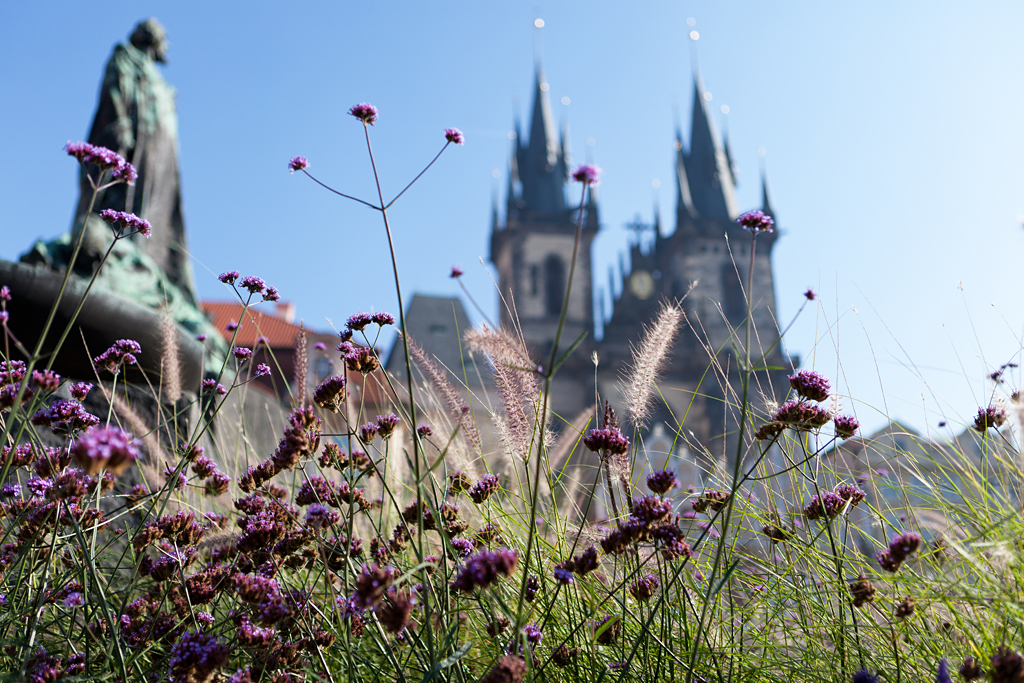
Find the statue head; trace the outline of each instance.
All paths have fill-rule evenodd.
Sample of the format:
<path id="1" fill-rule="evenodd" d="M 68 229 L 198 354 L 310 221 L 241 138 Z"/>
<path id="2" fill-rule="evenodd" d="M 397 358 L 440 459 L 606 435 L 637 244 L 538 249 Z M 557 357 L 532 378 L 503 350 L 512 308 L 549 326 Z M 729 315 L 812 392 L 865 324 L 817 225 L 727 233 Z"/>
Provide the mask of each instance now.
<path id="1" fill-rule="evenodd" d="M 133 46 L 147 53 L 154 61 L 162 63 L 166 62 L 166 55 L 168 44 L 164 27 L 154 18 L 149 18 L 136 26 L 130 37 L 130 41 Z"/>

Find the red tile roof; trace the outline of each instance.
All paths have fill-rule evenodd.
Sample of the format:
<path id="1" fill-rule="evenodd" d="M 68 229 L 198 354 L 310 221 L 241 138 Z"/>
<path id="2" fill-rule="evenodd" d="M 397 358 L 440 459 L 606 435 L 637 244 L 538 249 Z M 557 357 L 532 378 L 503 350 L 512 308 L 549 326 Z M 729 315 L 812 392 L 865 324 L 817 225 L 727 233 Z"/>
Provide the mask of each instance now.
<path id="1" fill-rule="evenodd" d="M 204 312 L 211 317 L 212 323 L 229 342 L 232 338 L 233 332 L 226 329 L 227 325 L 232 322 L 240 323 L 235 342 L 235 346 L 254 347 L 258 337 L 265 337 L 269 346 L 274 349 L 294 348 L 300 327 L 272 314 L 261 311 L 259 307 L 251 307 L 245 311 L 245 318 L 242 320 L 243 305 L 236 302 L 222 302 L 202 301 L 201 305 Z M 306 334 L 313 334 L 308 328 Z"/>

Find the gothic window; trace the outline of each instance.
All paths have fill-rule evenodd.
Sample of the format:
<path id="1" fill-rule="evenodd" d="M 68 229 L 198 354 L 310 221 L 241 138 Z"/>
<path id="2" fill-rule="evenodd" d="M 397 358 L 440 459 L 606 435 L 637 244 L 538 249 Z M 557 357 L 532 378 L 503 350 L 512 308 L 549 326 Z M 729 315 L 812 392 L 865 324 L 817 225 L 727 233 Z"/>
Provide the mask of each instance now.
<path id="1" fill-rule="evenodd" d="M 536 263 L 530 266 L 530 292 L 531 296 L 536 297 L 539 293 L 540 268 Z"/>
<path id="2" fill-rule="evenodd" d="M 746 304 L 743 292 L 745 281 L 741 281 L 741 277 L 746 278 L 743 267 L 738 268 L 732 263 L 723 263 L 721 270 L 722 289 L 723 295 L 722 306 L 727 318 L 734 320 L 743 318 L 746 313 Z"/>
<path id="3" fill-rule="evenodd" d="M 550 254 L 545 261 L 544 267 L 545 273 L 545 308 L 548 315 L 558 316 L 561 312 L 565 288 L 565 269 L 561 258 L 555 254 Z"/>

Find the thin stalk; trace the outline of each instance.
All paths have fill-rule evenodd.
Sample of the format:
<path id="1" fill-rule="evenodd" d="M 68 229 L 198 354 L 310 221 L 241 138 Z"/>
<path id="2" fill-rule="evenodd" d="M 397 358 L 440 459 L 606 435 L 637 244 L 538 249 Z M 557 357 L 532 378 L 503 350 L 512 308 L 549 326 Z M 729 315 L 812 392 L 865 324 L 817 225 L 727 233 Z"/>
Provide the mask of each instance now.
<path id="1" fill-rule="evenodd" d="M 539 423 L 538 454 L 543 451 L 547 413 L 554 367 L 557 357 L 558 347 L 567 316 L 573 279 L 581 238 L 586 194 L 589 183 L 584 181 L 577 221 L 571 263 L 558 326 L 552 343 L 551 358 L 548 368 L 539 368 L 544 380 L 544 390 Z M 536 531 L 537 501 L 539 492 L 540 468 L 543 461 L 542 457 L 537 457 L 535 467 L 534 486 L 531 492 L 530 517 L 522 583 L 520 589 L 516 612 L 515 633 L 519 632 L 523 625 L 523 606 L 530 563 Z"/>
<path id="2" fill-rule="evenodd" d="M 392 264 L 398 305 L 408 389 L 409 393 L 411 433 L 413 445 L 413 460 L 416 485 L 415 500 L 421 500 L 421 446 L 419 437 L 416 431 L 417 420 L 416 405 L 414 394 L 414 377 L 412 371 L 405 314 L 394 243 L 383 198 L 382 191 L 370 141 L 368 125 L 364 122 L 364 132 L 369 155 L 380 202 L 380 211 L 384 223 Z M 425 621 L 427 632 L 427 642 L 431 666 L 437 663 L 434 648 L 433 627 L 431 617 L 431 604 L 428 600 L 425 606 Z M 418 563 L 423 563 L 423 517 L 422 512 L 418 517 L 418 532 L 415 545 Z M 423 583 L 426 585 L 428 581 L 426 570 L 421 570 Z"/>

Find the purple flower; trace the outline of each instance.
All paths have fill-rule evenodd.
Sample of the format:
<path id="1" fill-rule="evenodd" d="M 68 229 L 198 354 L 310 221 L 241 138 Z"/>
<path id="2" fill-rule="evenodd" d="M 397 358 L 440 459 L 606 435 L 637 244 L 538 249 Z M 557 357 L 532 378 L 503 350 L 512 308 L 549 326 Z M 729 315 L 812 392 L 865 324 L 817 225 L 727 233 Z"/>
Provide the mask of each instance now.
<path id="1" fill-rule="evenodd" d="M 592 186 L 599 184 L 599 177 L 603 170 L 593 164 L 582 164 L 572 174 L 573 179 L 579 182 Z"/>
<path id="2" fill-rule="evenodd" d="M 359 607 L 370 608 L 378 604 L 383 600 L 386 589 L 390 586 L 394 579 L 393 573 L 388 569 L 375 564 L 371 567 L 365 563 L 355 581 L 355 591 L 350 600 Z"/>
<path id="3" fill-rule="evenodd" d="M 93 427 L 80 436 L 71 448 L 71 456 L 79 466 L 89 475 L 95 475 L 105 470 L 117 475 L 123 472 L 129 465 L 140 457 L 139 442 L 130 435 L 115 427 Z"/>
<path id="4" fill-rule="evenodd" d="M 940 660 L 936 676 L 936 683 L 953 683 L 949 672 L 948 661 L 944 658 Z"/>
<path id="5" fill-rule="evenodd" d="M 386 592 L 386 600 L 376 605 L 374 611 L 381 624 L 388 632 L 399 633 L 409 625 L 411 611 L 416 602 L 409 591 L 399 590 L 392 588 Z"/>
<path id="6" fill-rule="evenodd" d="M 276 287 L 271 286 L 267 286 L 265 291 L 262 296 L 263 301 L 274 302 L 279 301 L 280 297 L 279 293 Z"/>
<path id="7" fill-rule="evenodd" d="M 378 425 L 373 423 L 367 423 L 359 427 L 359 439 L 365 444 L 369 444 L 377 435 L 379 431 Z"/>
<path id="8" fill-rule="evenodd" d="M 830 389 L 830 383 L 826 378 L 817 372 L 805 370 L 800 370 L 795 376 L 787 376 L 790 382 L 791 387 L 800 396 L 816 401 L 823 401 L 828 398 Z"/>
<path id="9" fill-rule="evenodd" d="M 98 166 L 101 172 L 110 171 L 113 178 L 133 186 L 137 176 L 137 170 L 121 156 L 108 148 L 84 142 L 73 143 L 68 142 L 64 149 L 69 155 L 75 157 L 82 164 L 90 163 Z"/>
<path id="10" fill-rule="evenodd" d="M 628 452 L 629 446 L 629 442 L 628 438 L 624 436 L 618 428 L 614 427 L 609 427 L 604 429 L 592 429 L 589 433 L 583 440 L 586 447 L 590 450 L 595 452 L 602 451 L 610 455 L 622 455 Z"/>
<path id="11" fill-rule="evenodd" d="M 991 405 L 986 408 L 979 408 L 977 415 L 974 421 L 973 428 L 980 433 L 984 433 L 988 428 L 999 428 L 1007 421 L 1007 411 L 1002 406 L 996 405 Z"/>
<path id="12" fill-rule="evenodd" d="M 349 330 L 358 331 L 362 331 L 368 325 L 373 322 L 371 314 L 367 313 L 358 313 L 349 317 L 346 324 Z"/>
<path id="13" fill-rule="evenodd" d="M 271 374 L 271 370 L 269 366 L 264 363 L 259 363 L 256 368 L 254 373 L 255 377 L 267 376 Z"/>
<path id="14" fill-rule="evenodd" d="M 483 550 L 471 556 L 452 584 L 452 587 L 465 593 L 471 593 L 475 589 L 485 589 L 497 580 L 501 576 L 509 577 L 515 572 L 518 562 L 518 558 L 515 551 L 507 549 L 501 549 L 496 551 Z"/>
<path id="15" fill-rule="evenodd" d="M 170 649 L 170 672 L 168 678 L 169 683 L 192 683 L 211 680 L 218 670 L 228 663 L 230 656 L 229 648 L 214 635 L 197 632 L 186 632 Z"/>
<path id="16" fill-rule="evenodd" d="M 266 289 L 266 284 L 264 280 L 256 276 L 245 276 L 239 283 L 241 287 L 247 290 L 252 294 L 263 294 Z"/>
<path id="17" fill-rule="evenodd" d="M 538 645 L 542 641 L 543 635 L 540 629 L 532 624 L 527 624 L 522 630 L 523 635 L 530 644 L 534 646 Z"/>
<path id="18" fill-rule="evenodd" d="M 250 359 L 252 355 L 252 350 L 247 348 L 241 347 L 234 347 L 231 352 L 234 357 L 240 361 L 245 361 Z"/>
<path id="19" fill-rule="evenodd" d="M 341 405 L 346 399 L 346 379 L 338 374 L 327 378 L 320 383 L 315 390 L 313 396 L 314 402 L 321 407 L 336 413 L 340 411 Z"/>
<path id="20" fill-rule="evenodd" d="M 79 382 L 71 385 L 70 384 L 69 391 L 73 398 L 79 401 L 84 401 L 90 391 L 93 389 L 94 385 L 87 382 Z"/>
<path id="21" fill-rule="evenodd" d="M 225 325 L 225 331 L 233 332 L 239 328 L 239 323 L 235 321 L 231 321 Z"/>
<path id="22" fill-rule="evenodd" d="M 378 117 L 378 112 L 377 108 L 370 104 L 366 103 L 360 103 L 351 107 L 348 113 L 368 125 L 374 125 Z"/>
<path id="23" fill-rule="evenodd" d="M 475 544 L 471 539 L 465 538 L 456 538 L 451 541 L 452 546 L 458 553 L 460 558 L 465 559 L 469 557 L 475 548 Z"/>
<path id="24" fill-rule="evenodd" d="M 868 672 L 866 668 L 862 668 L 853 674 L 852 683 L 878 683 L 878 677 Z"/>
<path id="25" fill-rule="evenodd" d="M 498 488 L 498 476 L 491 474 L 485 474 L 468 492 L 471 498 L 475 504 L 480 504 L 487 500 Z"/>
<path id="26" fill-rule="evenodd" d="M 288 167 L 292 173 L 306 169 L 309 166 L 308 161 L 305 157 L 299 156 L 295 156 L 289 162 Z"/>
<path id="27" fill-rule="evenodd" d="M 846 415 L 841 415 L 834 418 L 833 422 L 836 432 L 837 437 L 844 439 L 849 439 L 854 435 L 859 427 L 859 423 L 854 417 Z"/>
<path id="28" fill-rule="evenodd" d="M 523 597 L 528 602 L 532 602 L 535 598 L 540 586 L 538 577 L 535 575 L 531 575 L 527 577 Z"/>
<path id="29" fill-rule="evenodd" d="M 652 492 L 663 495 L 678 485 L 678 481 L 673 471 L 667 470 L 652 473 L 647 478 L 647 486 Z"/>
<path id="30" fill-rule="evenodd" d="M 890 572 L 897 572 L 900 567 L 919 547 L 922 539 L 919 535 L 912 532 L 908 532 L 900 535 L 895 535 L 887 549 L 876 554 L 876 559 L 882 568 Z"/>
<path id="31" fill-rule="evenodd" d="M 696 500 L 692 501 L 691 506 L 694 511 L 698 513 L 705 513 L 708 508 L 716 512 L 724 507 L 729 497 L 727 493 L 712 489 L 707 489 Z"/>
<path id="32" fill-rule="evenodd" d="M 660 584 L 658 577 L 652 573 L 642 578 L 636 579 L 629 587 L 629 592 L 636 599 L 641 602 L 647 602 L 656 592 Z"/>
<path id="33" fill-rule="evenodd" d="M 461 277 L 463 274 L 462 267 L 454 263 L 451 268 L 450 278 L 455 279 Z"/>
<path id="34" fill-rule="evenodd" d="M 9 287 L 7 285 L 3 285 L 0 289 L 0 300 L 5 301 L 11 301 L 11 295 Z"/>
<path id="35" fill-rule="evenodd" d="M 152 226 L 147 220 L 143 219 L 132 213 L 117 211 L 110 209 L 105 209 L 100 212 L 100 217 L 106 222 L 111 225 L 120 224 L 123 229 L 129 229 L 142 235 L 147 238 L 151 237 L 152 231 Z"/>
<path id="36" fill-rule="evenodd" d="M 61 380 L 60 376 L 56 373 L 50 370 L 34 370 L 32 374 L 32 380 L 34 385 L 38 388 L 44 391 L 54 391 L 59 387 Z"/>
<path id="37" fill-rule="evenodd" d="M 817 296 L 813 289 L 808 288 L 803 295 L 809 302 L 815 300 Z"/>
<path id="38" fill-rule="evenodd" d="M 307 525 L 315 529 L 319 529 L 328 527 L 336 523 L 340 520 L 340 513 L 332 510 L 318 503 L 313 503 L 308 507 L 305 519 Z"/>
<path id="39" fill-rule="evenodd" d="M 380 437 L 385 440 L 389 438 L 394 432 L 400 420 L 398 416 L 394 414 L 390 414 L 382 416 L 377 416 L 377 425 Z"/>
<path id="40" fill-rule="evenodd" d="M 572 560 L 567 560 L 556 565 L 553 570 L 553 576 L 558 582 L 564 585 L 568 585 L 574 583 L 574 575 L 571 568 L 565 565 L 571 564 Z"/>
<path id="41" fill-rule="evenodd" d="M 99 424 L 100 419 L 84 410 L 79 402 L 58 399 L 48 408 L 42 409 L 32 416 L 31 421 L 32 425 L 49 427 L 54 434 L 61 435 L 73 435 Z"/>
<path id="42" fill-rule="evenodd" d="M 373 353 L 368 347 L 359 347 L 344 355 L 347 369 L 352 372 L 359 372 L 364 375 L 375 371 L 380 365 L 379 361 Z"/>
<path id="43" fill-rule="evenodd" d="M 240 277 L 240 273 L 237 271 L 227 271 L 227 272 L 220 274 L 218 278 L 221 282 L 226 284 L 233 285 L 238 278 Z"/>
<path id="44" fill-rule="evenodd" d="M 196 340 L 200 342 L 205 342 L 207 338 L 206 334 L 201 333 L 195 336 Z"/>
<path id="45" fill-rule="evenodd" d="M 460 145 L 464 143 L 464 135 L 458 128 L 449 128 L 445 130 L 445 137 L 448 142 Z"/>
<path id="46" fill-rule="evenodd" d="M 84 598 L 81 592 L 73 591 L 64 598 L 63 605 L 66 608 L 73 608 L 82 606 L 85 602 Z"/>
<path id="47" fill-rule="evenodd" d="M 753 210 L 742 215 L 735 220 L 744 228 L 756 234 L 762 232 L 773 233 L 774 220 L 763 212 L 759 210 Z"/>
<path id="48" fill-rule="evenodd" d="M 137 341 L 126 339 L 117 340 L 107 351 L 92 360 L 98 369 L 104 369 L 114 374 L 117 374 L 121 365 L 133 365 L 138 362 L 134 354 L 141 353 L 141 348 Z"/>
<path id="49" fill-rule="evenodd" d="M 324 351 L 326 350 L 326 346 L 323 342 L 317 341 L 319 342 L 314 343 L 313 347 L 315 350 Z"/>
<path id="50" fill-rule="evenodd" d="M 376 312 L 371 317 L 371 321 L 380 326 L 389 325 L 394 325 L 396 319 L 391 314 L 384 312 Z"/>
<path id="51" fill-rule="evenodd" d="M 424 438 L 433 435 L 434 431 L 430 424 L 421 424 L 417 426 L 416 431 L 419 437 Z"/>

